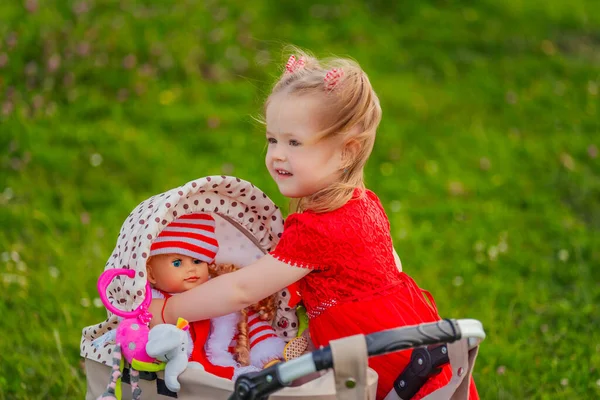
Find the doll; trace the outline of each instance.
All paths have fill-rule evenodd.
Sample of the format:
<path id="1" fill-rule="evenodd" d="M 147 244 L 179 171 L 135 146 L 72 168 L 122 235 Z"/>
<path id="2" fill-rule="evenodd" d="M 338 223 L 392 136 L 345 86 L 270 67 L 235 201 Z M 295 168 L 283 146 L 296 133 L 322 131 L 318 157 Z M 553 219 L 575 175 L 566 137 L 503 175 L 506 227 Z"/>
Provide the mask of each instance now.
<path id="1" fill-rule="evenodd" d="M 148 331 L 148 324 L 152 317 L 148 310 L 148 292 L 152 299 L 165 299 L 165 305 L 170 297 L 191 289 L 206 282 L 210 277 L 236 269 L 230 264 L 219 265 L 213 264 L 218 248 L 215 232 L 215 221 L 209 214 L 197 213 L 182 216 L 165 227 L 151 245 L 149 258 L 146 264 L 147 276 L 147 297 L 142 305 L 135 312 L 127 313 L 117 310 L 106 298 L 106 286 L 118 272 L 111 270 L 104 272 L 111 274 L 109 279 L 105 277 L 103 290 L 99 285 L 102 300 L 109 310 L 122 317 L 129 318 L 120 322 L 116 334 L 108 334 L 98 340 L 97 345 L 112 339 L 121 347 L 125 333 L 129 344 L 136 342 L 138 350 L 146 342 L 146 356 L 138 356 L 135 360 L 136 366 L 143 359 L 143 370 L 154 370 L 165 369 L 165 382 L 169 390 L 176 392 L 180 389 L 177 377 L 187 366 L 187 361 L 198 364 L 207 372 L 228 379 L 235 379 L 239 374 L 258 370 L 282 359 L 285 342 L 278 337 L 270 324 L 274 313 L 273 296 L 239 312 L 216 318 L 188 323 L 184 320 L 178 323 L 177 327 L 167 324 L 158 324 Z M 117 381 L 120 377 L 114 370 L 103 399 L 120 398 Z M 130 328 L 133 317 L 142 319 L 132 325 L 136 328 L 142 327 L 137 336 Z M 185 351 L 186 358 L 178 355 L 176 362 L 171 355 L 174 349 Z M 113 360 L 122 371 L 122 361 L 120 357 Z M 127 361 L 135 368 L 131 357 L 126 356 Z M 177 328 L 178 335 L 174 337 L 173 330 Z M 186 332 L 182 339 L 180 332 Z M 181 359 L 186 361 L 183 365 Z"/>

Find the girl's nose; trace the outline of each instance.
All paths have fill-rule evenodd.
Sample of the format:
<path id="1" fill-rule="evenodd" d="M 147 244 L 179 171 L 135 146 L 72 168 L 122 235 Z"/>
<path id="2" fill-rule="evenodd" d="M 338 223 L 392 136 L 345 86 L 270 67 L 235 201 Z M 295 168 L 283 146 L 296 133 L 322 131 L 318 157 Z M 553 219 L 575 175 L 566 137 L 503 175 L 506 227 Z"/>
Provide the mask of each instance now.
<path id="1" fill-rule="evenodd" d="M 283 146 L 278 146 L 276 145 L 272 148 L 271 155 L 274 160 L 285 160 L 285 153 L 282 147 Z"/>

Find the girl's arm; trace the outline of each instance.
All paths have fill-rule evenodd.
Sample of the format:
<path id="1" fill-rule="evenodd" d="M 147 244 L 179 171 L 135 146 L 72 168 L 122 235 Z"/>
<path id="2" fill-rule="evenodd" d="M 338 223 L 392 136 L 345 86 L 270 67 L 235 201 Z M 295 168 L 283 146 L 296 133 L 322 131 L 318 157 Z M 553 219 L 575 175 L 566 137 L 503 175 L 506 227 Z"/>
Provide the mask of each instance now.
<path id="1" fill-rule="evenodd" d="M 164 308 L 164 317 L 166 323 L 175 323 L 178 317 L 184 318 L 190 322 L 212 318 L 238 311 L 265 298 L 274 293 L 299 280 L 310 272 L 310 269 L 291 266 L 274 258 L 269 255 L 265 255 L 254 263 L 238 270 L 212 279 L 205 283 L 190 290 L 170 298 Z"/>

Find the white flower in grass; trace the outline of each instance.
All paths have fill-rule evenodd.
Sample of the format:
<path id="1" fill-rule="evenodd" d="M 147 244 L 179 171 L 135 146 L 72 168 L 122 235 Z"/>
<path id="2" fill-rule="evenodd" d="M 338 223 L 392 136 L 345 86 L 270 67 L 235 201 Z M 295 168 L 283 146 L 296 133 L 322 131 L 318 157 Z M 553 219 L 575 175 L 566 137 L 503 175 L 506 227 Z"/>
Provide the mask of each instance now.
<path id="1" fill-rule="evenodd" d="M 12 188 L 8 187 L 4 189 L 3 195 L 4 197 L 6 201 L 7 201 L 11 200 L 14 196 L 14 192 Z"/>
<path id="2" fill-rule="evenodd" d="M 16 276 L 17 275 L 4 273 L 5 274 L 1 274 L 2 279 L 3 283 L 8 284 L 12 283 L 16 281 Z"/>
<path id="3" fill-rule="evenodd" d="M 80 305 L 86 308 L 90 306 L 90 300 L 87 298 L 82 298 L 80 303 L 82 304 Z"/>
<path id="4" fill-rule="evenodd" d="M 95 153 L 90 156 L 90 163 L 93 167 L 97 167 L 101 165 L 103 161 L 103 158 L 100 154 L 96 153 Z"/>
<path id="5" fill-rule="evenodd" d="M 49 269 L 49 274 L 52 278 L 56 279 L 59 275 L 59 271 L 60 272 L 55 266 L 50 266 Z"/>
<path id="6" fill-rule="evenodd" d="M 94 307 L 99 308 L 103 307 L 103 304 L 100 298 L 94 298 L 93 302 L 94 306 Z"/>
<path id="7" fill-rule="evenodd" d="M 564 249 L 561 249 L 558 253 L 558 257 L 560 261 L 564 262 L 568 261 L 569 257 L 569 253 L 568 250 Z"/>
<path id="8" fill-rule="evenodd" d="M 485 242 L 482 240 L 478 240 L 474 245 L 474 250 L 478 252 L 482 252 L 485 248 Z"/>
<path id="9" fill-rule="evenodd" d="M 564 167 L 571 171 L 575 170 L 575 162 L 573 158 L 570 154 L 566 153 L 562 153 L 560 156 L 560 160 Z"/>
<path id="10" fill-rule="evenodd" d="M 463 183 L 459 181 L 452 181 L 448 183 L 448 190 L 451 195 L 456 196 L 460 196 L 465 194 L 466 190 L 466 189 Z"/>
<path id="11" fill-rule="evenodd" d="M 494 261 L 497 259 L 498 253 L 498 248 L 495 246 L 490 246 L 488 250 L 488 255 L 490 260 Z"/>
<path id="12" fill-rule="evenodd" d="M 562 378 L 560 382 L 562 386 L 568 386 L 569 382 L 567 378 Z"/>
<path id="13" fill-rule="evenodd" d="M 505 253 L 507 251 L 508 247 L 506 242 L 502 241 L 498 244 L 497 248 L 500 253 Z"/>

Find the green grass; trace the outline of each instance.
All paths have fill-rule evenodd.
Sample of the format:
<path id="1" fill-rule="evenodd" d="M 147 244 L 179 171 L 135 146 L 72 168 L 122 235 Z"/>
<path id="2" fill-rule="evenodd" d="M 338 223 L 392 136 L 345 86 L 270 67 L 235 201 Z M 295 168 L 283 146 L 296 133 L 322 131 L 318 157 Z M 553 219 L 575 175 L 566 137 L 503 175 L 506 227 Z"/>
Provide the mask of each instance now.
<path id="1" fill-rule="evenodd" d="M 335 1 L 313 6 L 299 1 L 279 3 L 259 0 L 243 8 L 233 1 L 99 1 L 74 3 L 42 0 L 30 13 L 21 1 L 0 2 L 0 307 L 0 399 L 83 398 L 86 380 L 80 366 L 79 344 L 81 328 L 104 319 L 94 284 L 111 252 L 122 221 L 139 201 L 200 176 L 225 173 L 248 179 L 266 191 L 279 205 L 286 205 L 263 167 L 264 135 L 254 120 L 282 63 L 281 46 L 289 42 L 310 49 L 320 56 L 349 55 L 363 64 L 381 98 L 384 115 L 374 153 L 367 167 L 368 186 L 379 194 L 389 214 L 396 246 L 406 271 L 434 294 L 443 316 L 480 318 L 487 331 L 474 374 L 482 399 L 586 399 L 600 397 L 600 271 L 600 106 L 600 4 L 593 0 L 420 1 L 391 3 L 386 1 Z"/>

